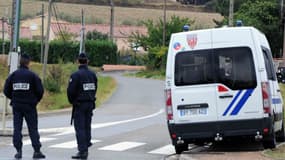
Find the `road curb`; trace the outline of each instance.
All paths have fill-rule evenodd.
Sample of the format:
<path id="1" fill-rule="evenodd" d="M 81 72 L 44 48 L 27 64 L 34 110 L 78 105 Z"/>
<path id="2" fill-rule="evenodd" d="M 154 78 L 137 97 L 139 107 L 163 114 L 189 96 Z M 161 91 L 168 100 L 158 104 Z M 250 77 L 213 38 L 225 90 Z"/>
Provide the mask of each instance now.
<path id="1" fill-rule="evenodd" d="M 275 160 L 285 160 L 283 159 L 278 159 L 271 157 L 265 153 L 267 151 L 271 149 L 267 149 L 261 152 L 262 156 L 267 157 L 265 158 L 269 158 Z M 279 144 L 275 147 L 278 148 L 283 145 L 285 145 L 285 142 L 283 142 Z"/>

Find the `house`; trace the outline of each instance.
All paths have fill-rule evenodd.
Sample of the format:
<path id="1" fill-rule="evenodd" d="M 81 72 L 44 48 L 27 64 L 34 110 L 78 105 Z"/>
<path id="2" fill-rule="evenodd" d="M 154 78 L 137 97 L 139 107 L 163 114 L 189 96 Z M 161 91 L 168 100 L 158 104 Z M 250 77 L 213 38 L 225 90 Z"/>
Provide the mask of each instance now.
<path id="1" fill-rule="evenodd" d="M 7 24 L 9 23 L 5 21 L 4 22 L 0 21 L 2 22 L 0 23 L 4 23 L 4 28 L 0 27 L 0 31 L 1 37 L 2 39 L 2 35 L 4 32 L 4 40 L 7 41 L 11 39 L 11 29 L 12 31 L 11 25 Z M 32 33 L 29 27 L 27 27 L 21 26 L 20 31 L 19 38 L 21 39 L 25 39 L 32 40 Z M 2 24 L 1 25 L 2 27 Z"/>
<path id="2" fill-rule="evenodd" d="M 119 26 L 115 26 L 114 29 L 114 41 L 115 41 L 117 45 L 119 50 L 122 50 L 131 49 L 131 45 L 128 41 L 129 35 L 130 37 L 133 32 L 138 32 L 144 35 L 148 34 L 147 33 L 147 29 L 145 27 L 133 26 L 126 26 L 123 25 Z M 63 31 L 70 33 L 75 36 L 75 40 L 80 40 L 80 38 L 81 24 L 61 23 L 51 23 L 51 29 L 53 33 L 56 37 L 60 36 L 60 32 Z M 95 30 L 101 33 L 109 35 L 110 31 L 110 26 L 105 24 L 94 24 L 90 25 L 86 25 L 85 28 L 86 33 L 90 31 L 94 31 Z"/>
<path id="3" fill-rule="evenodd" d="M 128 37 L 134 32 L 138 32 L 144 35 L 147 34 L 147 30 L 145 27 L 137 26 L 114 26 L 114 41 L 115 41 L 117 45 L 119 50 L 125 50 L 132 49 L 131 45 L 128 41 Z M 51 19 L 50 38 L 48 39 L 53 40 L 59 38 L 61 32 L 64 31 L 72 34 L 74 38 L 74 40 L 79 41 L 80 39 L 81 24 L 77 23 L 71 23 L 63 21 L 58 21 L 54 18 Z M 41 39 L 41 35 L 42 21 L 41 17 L 34 17 L 36 18 L 26 20 L 21 22 L 21 27 L 25 28 L 21 31 L 24 32 L 28 32 L 28 28 L 29 28 L 29 32 L 31 32 L 32 36 L 30 37 L 32 40 Z M 104 34 L 108 34 L 109 35 L 110 30 L 110 26 L 107 24 L 88 24 L 84 27 L 86 28 L 86 33 L 89 31 L 93 31 L 95 30 Z M 44 26 L 46 26 L 47 22 L 47 18 L 45 18 L 44 21 Z M 44 35 L 46 32 L 46 27 L 44 27 Z M 24 33 L 25 36 L 27 36 L 27 33 Z"/>

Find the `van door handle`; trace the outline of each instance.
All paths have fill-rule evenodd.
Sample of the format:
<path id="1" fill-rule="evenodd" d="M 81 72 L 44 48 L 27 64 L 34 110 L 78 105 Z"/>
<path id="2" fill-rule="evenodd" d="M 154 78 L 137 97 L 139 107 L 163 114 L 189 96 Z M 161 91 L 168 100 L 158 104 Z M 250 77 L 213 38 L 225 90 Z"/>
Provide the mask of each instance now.
<path id="1" fill-rule="evenodd" d="M 218 97 L 222 99 L 229 98 L 233 98 L 233 95 L 222 95 Z"/>
<path id="2" fill-rule="evenodd" d="M 281 92 L 280 88 L 279 90 L 278 88 L 277 92 Z"/>

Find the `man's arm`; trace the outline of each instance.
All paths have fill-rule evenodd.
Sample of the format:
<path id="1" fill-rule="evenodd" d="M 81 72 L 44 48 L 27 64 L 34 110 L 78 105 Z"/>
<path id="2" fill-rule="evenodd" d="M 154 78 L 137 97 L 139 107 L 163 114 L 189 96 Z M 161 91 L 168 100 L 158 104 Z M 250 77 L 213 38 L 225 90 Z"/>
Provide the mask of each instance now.
<path id="1" fill-rule="evenodd" d="M 78 84 L 78 77 L 74 74 L 72 74 L 70 78 L 67 90 L 67 95 L 69 102 L 69 103 L 74 104 L 74 103 L 76 99 L 78 91 L 79 93 L 77 86 L 78 86 L 77 82 Z"/>
<path id="2" fill-rule="evenodd" d="M 44 92 L 44 90 L 42 82 L 40 78 L 36 75 L 35 76 L 35 85 L 36 89 L 35 90 L 38 102 L 42 99 Z"/>
<path id="3" fill-rule="evenodd" d="M 4 92 L 5 96 L 9 98 L 10 100 L 12 97 L 12 82 L 11 78 L 12 76 L 11 75 L 6 79 L 4 87 Z"/>

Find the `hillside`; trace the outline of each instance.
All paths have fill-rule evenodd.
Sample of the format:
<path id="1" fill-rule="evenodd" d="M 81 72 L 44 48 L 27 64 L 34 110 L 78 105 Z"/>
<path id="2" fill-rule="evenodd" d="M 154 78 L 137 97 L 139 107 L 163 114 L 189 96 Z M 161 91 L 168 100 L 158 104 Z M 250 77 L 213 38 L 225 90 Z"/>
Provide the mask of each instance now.
<path id="1" fill-rule="evenodd" d="M 62 19 L 70 21 L 75 23 L 80 22 L 80 10 L 84 7 L 86 14 L 86 22 L 89 23 L 105 24 L 109 24 L 110 14 L 110 7 L 108 6 L 89 5 L 65 3 L 55 3 L 55 7 L 57 12 L 57 16 Z M 164 15 L 161 9 L 155 9 L 135 8 L 119 7 L 115 7 L 115 25 L 141 25 L 141 21 L 144 21 L 150 19 L 156 21 Z M 213 19 L 221 20 L 223 17 L 216 13 L 197 12 L 174 10 L 167 10 L 167 17 L 169 18 L 173 15 L 190 18 L 195 20 L 195 26 L 206 28 L 214 26 Z M 22 19 L 34 17 L 40 13 L 41 7 L 42 2 L 31 0 L 23 0 L 22 4 Z M 7 9 L 11 10 L 11 0 L 0 0 L 0 17 L 2 17 Z M 47 11 L 47 4 L 48 3 L 44 2 L 45 6 L 45 11 Z"/>

